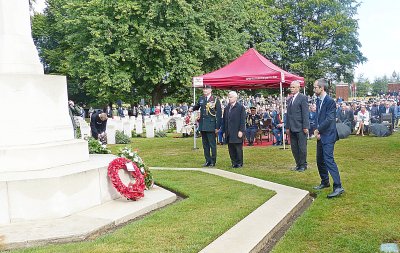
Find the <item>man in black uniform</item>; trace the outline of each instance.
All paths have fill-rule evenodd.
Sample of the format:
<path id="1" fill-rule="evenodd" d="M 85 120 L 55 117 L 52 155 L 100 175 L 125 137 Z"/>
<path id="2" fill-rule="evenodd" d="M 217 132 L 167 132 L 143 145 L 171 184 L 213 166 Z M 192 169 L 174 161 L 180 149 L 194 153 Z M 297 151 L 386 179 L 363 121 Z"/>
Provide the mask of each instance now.
<path id="1" fill-rule="evenodd" d="M 253 146 L 255 136 L 259 128 L 259 125 L 261 118 L 257 113 L 256 115 L 256 107 L 250 107 L 250 114 L 247 115 L 246 120 L 246 137 L 248 141 L 249 146 Z"/>
<path id="2" fill-rule="evenodd" d="M 220 101 L 216 97 L 211 94 L 212 90 L 210 85 L 205 85 L 203 89 L 203 96 L 200 97 L 196 105 L 191 108 L 190 111 L 196 110 L 200 110 L 199 130 L 201 133 L 205 159 L 206 161 L 202 167 L 211 167 L 215 166 L 217 153 L 216 144 L 216 135 L 220 129 L 222 113 Z"/>
<path id="3" fill-rule="evenodd" d="M 107 118 L 108 120 L 107 114 L 102 112 L 103 111 L 99 110 L 92 114 L 90 124 L 92 137 L 96 139 L 98 139 L 100 134 L 103 134 L 106 130 Z"/>

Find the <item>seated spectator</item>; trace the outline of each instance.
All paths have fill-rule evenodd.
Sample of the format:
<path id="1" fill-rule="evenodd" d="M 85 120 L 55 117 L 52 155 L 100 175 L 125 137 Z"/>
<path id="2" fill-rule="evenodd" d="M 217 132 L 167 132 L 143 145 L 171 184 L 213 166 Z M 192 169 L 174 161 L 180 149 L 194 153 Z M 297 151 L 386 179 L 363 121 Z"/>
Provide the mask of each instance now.
<path id="1" fill-rule="evenodd" d="M 250 113 L 247 115 L 246 120 L 246 137 L 248 141 L 249 145 L 249 146 L 253 146 L 255 136 L 259 128 L 260 124 L 261 117 L 257 114 L 256 113 L 256 107 L 252 107 L 254 106 L 250 107 Z"/>
<path id="2" fill-rule="evenodd" d="M 364 132 L 367 133 L 368 133 L 368 128 L 370 119 L 370 115 L 366 108 L 365 104 L 363 104 L 362 103 L 361 108 L 357 115 L 357 123 L 356 125 L 357 133 L 355 134 L 364 136 Z"/>
<path id="3" fill-rule="evenodd" d="M 381 118 L 381 122 L 382 120 L 382 114 L 391 114 L 391 117 L 392 129 L 394 129 L 394 125 L 395 117 L 394 107 L 392 107 L 390 101 L 385 101 L 384 106 L 385 107 L 382 107 L 380 111 L 381 115 L 380 114 Z"/>
<path id="4" fill-rule="evenodd" d="M 343 102 L 341 106 L 341 110 L 337 113 L 336 119 L 337 117 L 337 122 L 340 123 L 346 124 L 351 130 L 351 132 L 353 128 L 352 123 L 354 119 L 354 117 L 353 113 L 348 110 L 346 103 Z"/>
<path id="5" fill-rule="evenodd" d="M 283 136 L 282 129 L 283 125 L 280 114 L 276 111 L 273 111 L 272 114 L 272 124 L 273 128 L 272 130 L 274 137 L 276 141 L 273 145 L 283 145 Z"/>

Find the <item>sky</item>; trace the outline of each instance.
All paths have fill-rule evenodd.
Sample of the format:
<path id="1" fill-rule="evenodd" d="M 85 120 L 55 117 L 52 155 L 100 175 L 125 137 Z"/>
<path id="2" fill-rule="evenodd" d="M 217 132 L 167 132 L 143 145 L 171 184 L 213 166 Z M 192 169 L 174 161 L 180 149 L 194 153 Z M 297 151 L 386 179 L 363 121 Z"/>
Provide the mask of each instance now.
<path id="1" fill-rule="evenodd" d="M 400 0 L 363 0 L 358 11 L 359 27 L 359 40 L 362 45 L 361 51 L 368 60 L 367 62 L 357 67 L 355 71 L 355 76 L 357 77 L 362 74 L 372 82 L 376 77 L 381 77 L 386 74 L 390 78 L 392 75 L 393 71 L 400 72 Z"/>
<path id="2" fill-rule="evenodd" d="M 382 77 L 384 74 L 391 78 L 393 71 L 400 74 L 400 0 L 363 0 L 358 10 L 358 16 L 356 17 L 359 21 L 359 40 L 362 45 L 360 49 L 364 56 L 369 59 L 366 63 L 358 65 L 355 71 L 356 80 L 360 74 L 372 81 L 377 77 Z M 41 10 L 45 7 L 44 0 L 37 0 L 37 6 L 36 10 Z"/>

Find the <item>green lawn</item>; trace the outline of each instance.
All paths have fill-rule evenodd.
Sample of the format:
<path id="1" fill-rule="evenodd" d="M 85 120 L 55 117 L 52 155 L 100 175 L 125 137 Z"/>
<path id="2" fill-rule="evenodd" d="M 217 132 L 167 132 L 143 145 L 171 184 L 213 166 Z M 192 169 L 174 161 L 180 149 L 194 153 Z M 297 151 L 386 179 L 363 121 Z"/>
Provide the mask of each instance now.
<path id="1" fill-rule="evenodd" d="M 317 197 L 310 207 L 299 218 L 273 250 L 274 253 L 301 252 L 379 252 L 380 244 L 386 242 L 400 242 L 400 200 L 399 196 L 400 186 L 400 132 L 385 138 L 351 136 L 347 139 L 341 140 L 336 144 L 335 155 L 346 193 L 338 199 L 327 199 L 326 196 L 332 189 L 326 189 L 317 193 Z M 191 172 L 154 171 L 157 182 L 189 196 L 186 200 L 168 207 L 141 220 L 128 225 L 112 234 L 104 236 L 92 242 L 88 242 L 54 246 L 33 250 L 25 250 L 30 252 L 197 252 L 207 244 L 272 195 L 259 188 L 204 174 Z M 234 169 L 235 172 L 315 192 L 311 187 L 320 183 L 315 160 L 315 140 L 310 140 L 308 146 L 308 158 L 309 168 L 304 174 L 289 170 L 295 165 L 290 150 L 282 150 L 277 147 L 244 147 L 245 164 L 243 169 Z M 200 167 L 204 162 L 200 140 L 197 141 L 198 150 L 193 150 L 193 139 L 174 138 L 170 137 L 152 139 L 134 138 L 131 146 L 138 149 L 139 154 L 149 166 L 172 167 Z M 229 170 L 230 162 L 226 146 L 218 146 L 217 168 Z M 111 148 L 115 151 L 122 145 L 116 145 Z M 261 194 L 262 198 L 252 200 Z"/>
<path id="2" fill-rule="evenodd" d="M 346 193 L 341 198 L 327 200 L 326 196 L 332 189 L 326 189 L 320 192 L 314 191 L 311 187 L 320 183 L 316 165 L 315 152 L 316 140 L 310 140 L 308 146 L 308 158 L 309 168 L 304 174 L 289 170 L 295 165 L 290 150 L 283 150 L 276 147 L 244 147 L 244 154 L 245 165 L 243 169 L 235 170 L 235 172 L 283 184 L 300 188 L 317 193 L 317 198 L 310 207 L 297 221 L 275 248 L 273 252 L 285 253 L 290 252 L 379 252 L 380 244 L 386 242 L 400 242 L 400 133 L 396 132 L 393 136 L 384 138 L 351 136 L 347 139 L 341 140 L 335 145 L 335 158 L 339 168 Z M 192 150 L 193 144 L 193 139 L 168 138 L 147 140 L 139 139 L 133 139 L 132 147 L 138 148 L 140 154 L 150 166 L 183 167 L 198 167 L 204 162 L 200 140 L 196 143 L 200 150 Z M 230 164 L 229 157 L 226 146 L 219 146 L 217 168 L 222 169 L 228 169 Z"/>

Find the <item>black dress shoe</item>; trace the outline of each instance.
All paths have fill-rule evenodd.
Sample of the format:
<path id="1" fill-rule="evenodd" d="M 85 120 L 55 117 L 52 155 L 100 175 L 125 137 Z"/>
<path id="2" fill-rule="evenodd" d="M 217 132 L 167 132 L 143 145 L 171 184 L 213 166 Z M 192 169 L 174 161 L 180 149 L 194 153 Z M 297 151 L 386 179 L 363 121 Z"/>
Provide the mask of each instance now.
<path id="1" fill-rule="evenodd" d="M 337 188 L 333 190 L 333 192 L 328 195 L 327 194 L 327 198 L 332 198 L 337 197 L 344 193 L 344 189 L 342 188 Z"/>
<path id="2" fill-rule="evenodd" d="M 208 167 L 215 167 L 215 164 L 214 163 L 210 163 Z"/>
<path id="3" fill-rule="evenodd" d="M 211 163 L 207 162 L 203 164 L 202 167 L 209 167 L 211 165 L 209 164 Z"/>
<path id="4" fill-rule="evenodd" d="M 328 184 L 324 184 L 320 183 L 322 184 L 313 187 L 313 189 L 317 190 L 321 190 L 325 188 L 329 188 L 330 186 L 329 182 Z"/>
<path id="5" fill-rule="evenodd" d="M 299 172 L 304 172 L 307 168 L 302 166 L 300 167 L 299 167 L 295 170 Z"/>

